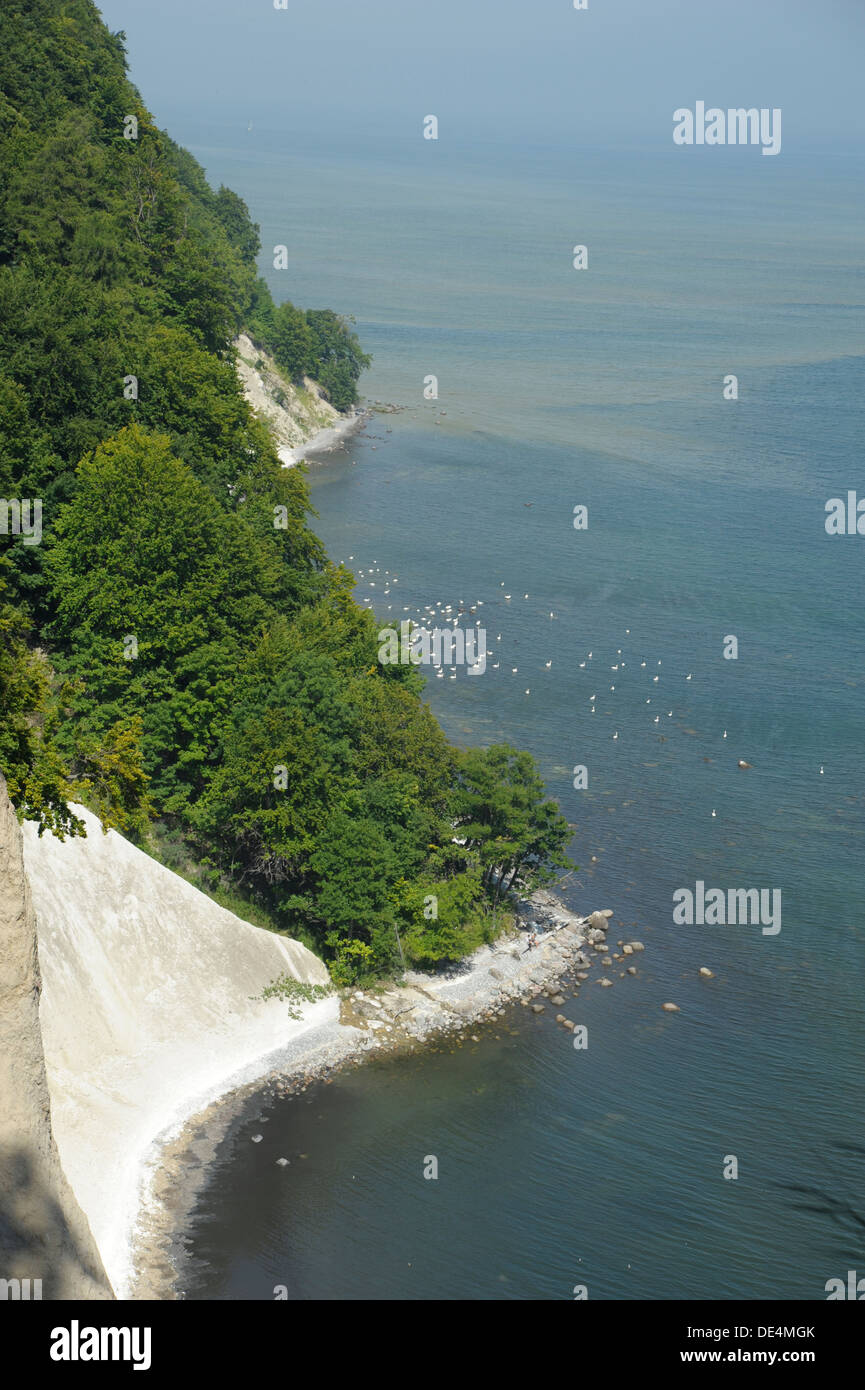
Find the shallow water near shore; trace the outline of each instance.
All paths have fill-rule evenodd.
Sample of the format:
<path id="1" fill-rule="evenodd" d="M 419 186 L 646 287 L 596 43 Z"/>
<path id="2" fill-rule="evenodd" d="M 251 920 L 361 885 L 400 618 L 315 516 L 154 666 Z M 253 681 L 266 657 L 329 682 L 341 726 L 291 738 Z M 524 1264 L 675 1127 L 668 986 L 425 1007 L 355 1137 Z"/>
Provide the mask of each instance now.
<path id="1" fill-rule="evenodd" d="M 275 294 L 352 311 L 376 364 L 362 384 L 368 396 L 401 405 L 310 471 L 316 526 L 333 559 L 346 561 L 385 624 L 439 603 L 475 608 L 494 653 L 483 676 L 430 679 L 426 695 L 456 743 L 506 741 L 529 748 L 576 831 L 571 854 L 581 867 L 562 892 L 574 909 L 613 908 L 612 938 L 644 940 L 638 976 L 587 987 L 561 1011 L 590 1030 L 585 1054 L 552 1020 L 519 1009 L 469 1043 L 366 1064 L 297 1099 L 265 1102 L 264 1142 L 252 1145 L 242 1126 L 222 1150 L 195 1212 L 182 1278 L 186 1297 L 271 1298 L 278 1284 L 293 1298 L 568 1298 L 581 1282 L 592 1298 L 825 1298 L 825 1281 L 861 1264 L 864 926 L 862 538 L 826 536 L 823 503 L 857 484 L 865 391 L 858 238 L 863 198 L 833 173 L 790 160 L 773 173 L 727 159 L 712 170 L 662 159 L 479 156 L 421 171 L 417 151 L 290 154 L 264 131 L 252 145 L 179 130 L 212 177 L 237 189 L 261 222 L 264 245 L 289 240 L 296 254 L 288 289 L 268 271 Z M 783 928 L 674 926 L 672 892 L 699 879 L 709 886 L 781 888 Z M 558 268 L 576 239 L 591 242 L 595 279 Z M 724 372 L 739 372 L 740 401 L 721 401 Z M 575 504 L 589 506 L 589 530 L 572 529 Z M 426 374 L 439 376 L 439 400 L 421 398 Z M 725 635 L 738 636 L 739 660 L 722 659 Z M 573 789 L 575 764 L 589 768 L 589 790 Z M 438 1158 L 439 1178 L 423 1179 L 425 1156 Z M 739 1179 L 723 1179 L 727 1155 L 738 1157 Z"/>
<path id="2" fill-rule="evenodd" d="M 215 1164 L 208 1188 L 186 1233 L 187 1253 L 178 1267 L 186 1297 L 271 1299 L 280 1285 L 290 1298 L 570 1299 L 574 1283 L 586 1283 L 593 1298 L 769 1298 L 814 1298 L 813 1269 L 846 1259 L 844 1241 L 831 1228 L 794 1218 L 785 1182 L 824 1183 L 827 1153 L 835 1174 L 854 1188 L 860 1160 L 833 1150 L 807 1113 L 818 1099 L 815 1088 L 800 1091 L 797 1150 L 809 1139 L 818 1158 L 808 1169 L 794 1168 L 774 1112 L 755 1113 L 747 1067 L 708 1085 L 704 1077 L 723 1041 L 695 998 L 686 1000 L 692 1027 L 675 1035 L 680 1021 L 643 1008 L 646 992 L 635 981 L 633 991 L 588 991 L 577 1009 L 569 998 L 562 1011 L 589 1024 L 591 1053 L 579 1053 L 550 1016 L 529 1016 L 517 1006 L 504 1020 L 471 1030 L 481 1042 L 447 1040 L 416 1055 L 372 1061 L 288 1101 L 251 1100 Z M 718 1152 L 748 1153 L 748 1169 L 735 1185 L 721 1180 Z M 707 1200 L 693 1174 L 714 1171 L 714 1200 Z M 438 1159 L 438 1178 L 423 1177 L 431 1156 Z M 783 1070 L 777 1058 L 768 1082 Z"/>

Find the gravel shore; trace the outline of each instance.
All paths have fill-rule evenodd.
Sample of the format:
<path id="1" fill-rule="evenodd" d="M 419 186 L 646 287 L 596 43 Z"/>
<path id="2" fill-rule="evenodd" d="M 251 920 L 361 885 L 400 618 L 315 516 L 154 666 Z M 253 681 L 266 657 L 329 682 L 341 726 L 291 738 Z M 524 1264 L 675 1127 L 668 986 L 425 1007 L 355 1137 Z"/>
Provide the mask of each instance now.
<path id="1" fill-rule="evenodd" d="M 361 1063 L 366 1056 L 418 1050 L 435 1037 L 496 1019 L 516 1003 L 540 1012 L 565 1002 L 557 994 L 558 982 L 567 974 L 578 989 L 596 961 L 611 962 L 604 939 L 613 912 L 606 910 L 581 917 L 571 912 L 551 893 L 540 891 L 518 904 L 516 928 L 461 962 L 432 974 L 407 971 L 402 980 L 384 988 L 348 991 L 302 1010 L 309 1027 L 294 1028 L 287 1044 L 262 1059 L 257 1074 L 175 1130 L 161 1134 L 152 1146 L 134 1243 L 135 1283 L 130 1293 L 133 1298 L 177 1298 L 177 1255 L 182 1248 L 183 1230 L 219 1145 L 230 1136 L 252 1096 L 266 1100 L 299 1094 L 345 1065 Z M 615 959 L 623 965 L 642 944 L 633 942 Z"/>
<path id="2" fill-rule="evenodd" d="M 358 431 L 369 419 L 369 413 L 359 409 L 356 413 L 340 417 L 332 424 L 318 431 L 304 443 L 292 447 L 282 446 L 277 450 L 280 461 L 285 467 L 292 466 L 304 459 L 331 452 L 342 445 L 344 441 Z"/>

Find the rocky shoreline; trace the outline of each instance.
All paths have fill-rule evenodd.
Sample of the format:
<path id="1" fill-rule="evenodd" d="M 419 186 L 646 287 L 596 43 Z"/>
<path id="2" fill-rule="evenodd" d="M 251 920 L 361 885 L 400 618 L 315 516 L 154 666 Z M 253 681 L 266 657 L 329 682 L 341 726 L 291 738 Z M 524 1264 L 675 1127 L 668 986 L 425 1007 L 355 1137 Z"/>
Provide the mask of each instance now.
<path id="1" fill-rule="evenodd" d="M 539 891 L 517 904 L 517 926 L 461 962 L 431 975 L 408 971 L 400 982 L 375 989 L 345 991 L 339 1002 L 339 1016 L 298 1035 L 284 1053 L 273 1054 L 259 1079 L 225 1095 L 173 1134 L 161 1136 L 155 1143 L 135 1239 L 134 1262 L 138 1273 L 130 1295 L 135 1299 L 183 1297 L 178 1288 L 187 1243 L 184 1233 L 216 1154 L 248 1119 L 250 1102 L 266 1103 L 302 1094 L 315 1084 L 329 1083 L 336 1071 L 374 1057 L 418 1051 L 447 1033 L 472 1037 L 471 1029 L 501 1019 L 508 1009 L 521 1006 L 538 1013 L 565 1006 L 563 979 L 573 999 L 590 980 L 608 988 L 614 980 L 593 970 L 599 964 L 623 978 L 637 973 L 634 957 L 644 949 L 641 942 L 606 943 L 612 911 L 606 908 L 583 917 L 572 912 L 550 892 Z M 565 1030 L 576 1026 L 563 1012 L 555 1020 Z"/>
<path id="2" fill-rule="evenodd" d="M 293 447 L 283 446 L 278 449 L 278 456 L 284 467 L 294 466 L 296 463 L 328 454 L 341 447 L 368 422 L 371 413 L 359 406 L 355 411 L 338 417 L 334 424 L 326 426 L 317 431 L 301 444 Z"/>

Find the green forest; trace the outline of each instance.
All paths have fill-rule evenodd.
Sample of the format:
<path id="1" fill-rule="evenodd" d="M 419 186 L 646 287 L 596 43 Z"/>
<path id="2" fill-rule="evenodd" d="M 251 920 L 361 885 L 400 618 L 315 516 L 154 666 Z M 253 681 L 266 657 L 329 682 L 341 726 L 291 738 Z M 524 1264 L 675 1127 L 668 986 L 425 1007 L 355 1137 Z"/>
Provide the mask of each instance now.
<path id="1" fill-rule="evenodd" d="M 0 766 L 19 815 L 60 836 L 83 833 L 69 803 L 77 802 L 252 921 L 300 937 L 322 954 L 339 984 L 391 974 L 404 959 L 421 966 L 458 958 L 490 937 L 506 916 L 507 893 L 516 878 L 530 888 L 564 866 L 569 827 L 545 792 L 531 756 L 505 746 L 466 751 L 450 746 L 422 697 L 423 680 L 415 667 L 378 663 L 377 620 L 353 601 L 353 575 L 330 563 L 311 527 L 305 469 L 281 467 L 268 429 L 249 410 L 236 375 L 232 341 L 246 331 L 294 381 L 311 375 L 340 411 L 356 403 L 358 378 L 369 362 L 349 322 L 334 311 L 275 304 L 256 266 L 260 237 L 243 201 L 224 186 L 214 193 L 195 159 L 158 129 L 127 75 L 123 35 L 108 32 L 91 0 L 4 0 L 0 18 Z M 3 533 L 8 499 L 42 499 L 42 543 Z"/>

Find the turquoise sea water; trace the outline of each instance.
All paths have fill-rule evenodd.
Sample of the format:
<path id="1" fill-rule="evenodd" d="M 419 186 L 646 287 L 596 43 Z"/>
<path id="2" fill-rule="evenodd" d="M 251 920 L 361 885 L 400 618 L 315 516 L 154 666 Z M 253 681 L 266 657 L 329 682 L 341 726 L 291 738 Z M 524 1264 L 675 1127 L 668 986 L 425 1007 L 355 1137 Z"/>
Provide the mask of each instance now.
<path id="1" fill-rule="evenodd" d="M 865 486 L 861 457 L 865 371 L 862 168 L 840 159 L 811 163 L 735 149 L 598 153 L 433 145 L 318 144 L 297 155 L 275 131 L 177 130 L 210 173 L 246 198 L 267 247 L 289 245 L 289 271 L 263 269 L 277 298 L 353 313 L 375 364 L 361 384 L 370 397 L 402 406 L 311 471 L 317 529 L 331 554 L 359 572 L 358 592 L 388 623 L 433 603 L 476 605 L 494 653 L 483 676 L 429 681 L 427 698 L 455 742 L 508 741 L 531 750 L 575 831 L 567 899 L 578 908 L 612 907 L 618 936 L 645 941 L 639 976 L 584 995 L 567 1013 L 589 1026 L 589 1051 L 577 1054 L 549 1016 L 515 1018 L 468 1049 L 376 1063 L 300 1100 L 271 1106 L 266 1142 L 227 1149 L 195 1216 L 187 1296 L 268 1298 L 277 1283 L 299 1298 L 568 1298 L 584 1282 L 591 1298 L 823 1298 L 826 1280 L 863 1265 L 863 842 L 863 537 L 830 538 L 824 531 L 825 500 Z M 671 894 L 700 878 L 709 886 L 780 888 L 783 928 L 674 926 Z M 574 244 L 589 246 L 589 271 L 571 268 Z M 722 378 L 738 375 L 740 400 L 722 400 Z M 439 1157 L 440 1179 L 422 1180 L 424 1155 Z M 737 1155 L 739 1180 L 722 1179 L 725 1155 Z M 589 789 L 573 790 L 574 765 L 588 767 Z M 589 506 L 588 530 L 571 525 L 577 503 Z M 421 396 L 426 375 L 438 376 L 438 401 Z M 738 660 L 722 658 L 726 635 L 738 637 Z"/>

